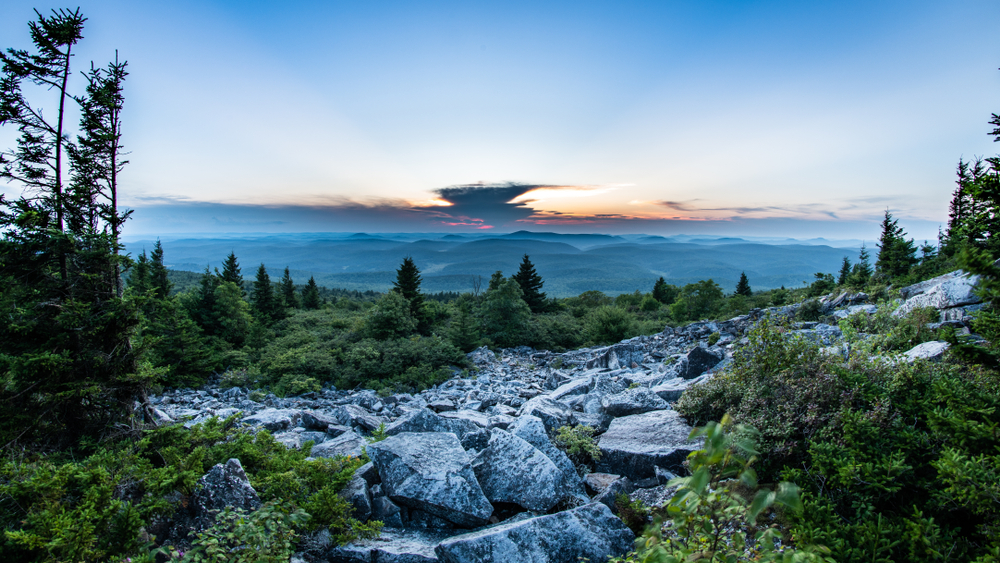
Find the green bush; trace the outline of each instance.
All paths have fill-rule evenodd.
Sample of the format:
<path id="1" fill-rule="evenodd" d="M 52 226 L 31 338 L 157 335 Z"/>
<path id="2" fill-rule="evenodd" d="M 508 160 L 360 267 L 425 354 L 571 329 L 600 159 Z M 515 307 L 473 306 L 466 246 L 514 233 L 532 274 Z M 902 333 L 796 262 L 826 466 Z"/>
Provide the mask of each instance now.
<path id="1" fill-rule="evenodd" d="M 51 561 L 104 561 L 141 555 L 146 547 L 140 531 L 152 521 L 170 516 L 179 506 L 169 498 L 187 498 L 194 490 L 197 480 L 215 464 L 238 458 L 263 502 L 281 502 L 291 512 L 302 509 L 312 517 L 296 525 L 298 530 L 328 527 L 337 542 L 377 533 L 379 524 L 363 524 L 350 517 L 351 505 L 337 495 L 363 461 L 357 458 L 309 459 L 310 445 L 300 450 L 285 448 L 266 431 L 256 432 L 237 426 L 234 419 L 211 419 L 188 430 L 179 425 L 146 431 L 140 439 L 105 444 L 88 455 L 71 452 L 42 456 L 8 457 L 0 466 L 0 524 L 5 532 L 0 539 L 0 559 L 6 562 Z"/>
<path id="2" fill-rule="evenodd" d="M 586 333 L 589 339 L 596 344 L 605 344 L 618 342 L 635 334 L 635 320 L 632 314 L 620 307 L 604 305 L 597 308 L 588 315 L 585 327 Z"/>
<path id="3" fill-rule="evenodd" d="M 601 452 L 594 438 L 595 429 L 589 426 L 583 425 L 572 426 L 568 425 L 557 429 L 555 444 L 566 453 L 571 460 L 577 465 L 589 466 L 600 459 Z"/>
<path id="4" fill-rule="evenodd" d="M 636 542 L 637 551 L 610 561 L 620 563 L 656 562 L 660 563 L 766 561 L 779 562 L 834 561 L 820 555 L 829 552 L 825 548 L 801 543 L 793 547 L 776 548 L 775 540 L 783 538 L 779 525 L 758 522 L 760 516 L 768 511 L 793 514 L 802 510 L 797 488 L 793 483 L 781 482 L 772 490 L 758 486 L 757 476 L 752 467 L 754 460 L 753 428 L 732 426 L 727 416 L 721 424 L 713 422 L 692 432 L 691 438 L 704 437 L 704 448 L 690 454 L 687 462 L 692 476 L 673 479 L 670 484 L 680 486 L 665 507 L 666 526 L 662 515 Z"/>

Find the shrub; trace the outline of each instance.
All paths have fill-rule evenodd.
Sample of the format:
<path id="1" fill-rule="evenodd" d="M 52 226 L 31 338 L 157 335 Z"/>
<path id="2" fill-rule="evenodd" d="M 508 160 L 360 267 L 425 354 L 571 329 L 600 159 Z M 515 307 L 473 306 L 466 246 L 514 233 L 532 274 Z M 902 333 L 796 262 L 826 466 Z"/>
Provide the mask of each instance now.
<path id="1" fill-rule="evenodd" d="M 585 329 L 589 339 L 598 344 L 618 342 L 634 334 L 634 318 L 629 312 L 616 306 L 605 306 L 597 308 L 588 315 Z"/>
<path id="2" fill-rule="evenodd" d="M 796 314 L 796 318 L 801 321 L 818 321 L 821 317 L 821 305 L 817 299 L 810 299 L 802 303 Z"/>
<path id="3" fill-rule="evenodd" d="M 641 500 L 631 500 L 627 494 L 619 493 L 615 498 L 615 505 L 618 517 L 638 536 L 642 534 L 648 525 L 651 512 Z"/>
<path id="4" fill-rule="evenodd" d="M 568 425 L 558 428 L 555 440 L 556 445 L 565 452 L 576 465 L 588 465 L 599 460 L 601 456 L 601 452 L 594 438 L 595 429 L 589 426 L 583 425 L 572 426 Z"/>
<path id="5" fill-rule="evenodd" d="M 773 490 L 760 488 L 752 466 L 754 459 L 753 428 L 733 427 L 728 416 L 721 423 L 713 422 L 692 432 L 691 438 L 704 437 L 704 448 L 689 455 L 687 463 L 693 475 L 672 480 L 671 484 L 679 487 L 665 508 L 668 524 L 664 526 L 662 516 L 636 541 L 637 551 L 610 561 L 619 563 L 658 562 L 678 563 L 690 561 L 707 562 L 770 561 L 832 561 L 821 556 L 825 548 L 806 545 L 776 549 L 775 541 L 783 537 L 777 524 L 760 524 L 757 517 L 771 509 L 794 513 L 801 510 L 798 489 L 794 484 L 782 482 Z"/>
<path id="6" fill-rule="evenodd" d="M 720 333 L 716 331 L 710 334 L 707 341 L 709 346 L 714 346 L 719 341 L 721 337 Z"/>

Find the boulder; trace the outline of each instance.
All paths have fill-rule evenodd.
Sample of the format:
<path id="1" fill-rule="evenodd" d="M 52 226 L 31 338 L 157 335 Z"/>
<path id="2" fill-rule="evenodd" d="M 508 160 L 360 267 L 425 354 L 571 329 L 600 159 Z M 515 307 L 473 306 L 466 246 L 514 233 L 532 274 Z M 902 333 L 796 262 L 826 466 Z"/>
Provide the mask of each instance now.
<path id="1" fill-rule="evenodd" d="M 568 397 L 586 394 L 589 390 L 592 380 L 590 376 L 573 379 L 567 382 L 558 387 L 551 393 L 547 396 L 551 399 L 559 401 Z"/>
<path id="2" fill-rule="evenodd" d="M 931 341 L 922 343 L 912 348 L 903 354 L 906 361 L 911 363 L 919 359 L 931 361 L 941 361 L 945 353 L 950 347 L 949 343 L 942 341 Z"/>
<path id="3" fill-rule="evenodd" d="M 420 433 L 425 432 L 451 432 L 461 439 L 465 434 L 479 430 L 479 426 L 469 420 L 462 418 L 444 418 L 425 408 L 421 408 L 408 412 L 386 427 L 386 433 L 391 436 L 406 432 Z"/>
<path id="4" fill-rule="evenodd" d="M 302 415 L 301 411 L 289 409 L 285 409 L 267 408 L 255 414 L 244 418 L 243 422 L 252 426 L 256 426 L 261 427 L 271 432 L 278 432 L 292 428 L 297 426 Z"/>
<path id="5" fill-rule="evenodd" d="M 313 447 L 310 453 L 311 457 L 324 458 L 331 458 L 339 456 L 351 456 L 358 457 L 361 455 L 366 443 L 363 437 L 356 432 L 352 430 Z"/>
<path id="6" fill-rule="evenodd" d="M 614 417 L 619 417 L 665 409 L 669 407 L 666 401 L 646 387 L 636 387 L 620 393 L 603 397 L 601 403 L 605 413 Z"/>
<path id="7" fill-rule="evenodd" d="M 551 515 L 515 521 L 445 539 L 434 549 L 438 559 L 446 563 L 577 563 L 581 557 L 596 562 L 626 553 L 632 549 L 635 536 L 604 504 L 594 503 Z"/>
<path id="8" fill-rule="evenodd" d="M 543 422 L 539 418 L 532 416 L 524 416 L 519 418 L 507 428 L 512 435 L 522 439 L 547 456 L 560 471 L 562 478 L 560 489 L 571 495 L 581 499 L 587 498 L 583 487 L 583 483 L 572 462 L 564 452 L 554 445 L 550 439 Z"/>
<path id="9" fill-rule="evenodd" d="M 362 522 L 368 521 L 372 514 L 372 501 L 367 482 L 361 477 L 356 474 L 338 494 L 342 498 L 352 505 L 352 516 Z"/>
<path id="10" fill-rule="evenodd" d="M 893 312 L 894 316 L 901 317 L 913 310 L 922 307 L 933 307 L 940 310 L 980 303 L 981 299 L 973 292 L 978 281 L 978 276 L 968 275 L 961 271 L 955 271 L 899 290 L 905 300 L 903 304 Z"/>
<path id="11" fill-rule="evenodd" d="M 363 540 L 357 540 L 347 545 L 331 547 L 322 557 L 322 561 L 329 563 L 437 563 L 439 560 L 434 551 L 437 544 L 448 536 L 444 533 L 418 530 L 401 530 L 388 527 L 383 529 L 378 538 Z"/>
<path id="12" fill-rule="evenodd" d="M 518 412 L 518 416 L 534 416 L 540 419 L 543 423 L 548 431 L 553 431 L 559 427 L 576 423 L 574 413 L 570 407 L 562 403 L 543 396 L 530 399 L 525 403 Z"/>
<path id="13" fill-rule="evenodd" d="M 628 495 L 634 491 L 635 487 L 631 481 L 626 477 L 620 477 L 607 484 L 605 488 L 593 498 L 593 501 L 603 504 L 613 511 L 616 515 L 618 510 L 617 503 L 617 497 L 621 494 Z"/>
<path id="14" fill-rule="evenodd" d="M 301 425 L 307 429 L 322 432 L 326 432 L 329 426 L 338 424 L 338 419 L 334 416 L 327 413 L 316 411 L 303 411 L 301 417 Z"/>
<path id="15" fill-rule="evenodd" d="M 680 470 L 681 464 L 689 453 L 699 447 L 698 443 L 687 440 L 692 428 L 682 421 L 679 414 L 671 409 L 616 418 L 597 442 L 602 454 L 595 471 L 622 475 L 634 481 L 638 481 L 656 476 L 655 467 L 658 466 L 675 472 Z"/>
<path id="16" fill-rule="evenodd" d="M 471 467 L 471 460 L 454 434 L 439 432 L 414 433 L 404 432 L 368 446 L 368 454 L 379 473 L 383 488 L 390 499 L 397 503 L 432 514 L 464 527 L 473 527 L 485 525 L 494 509 L 484 494 Z"/>
<path id="17" fill-rule="evenodd" d="M 341 425 L 351 427 L 360 427 L 370 432 L 378 428 L 382 422 L 379 418 L 371 414 L 366 410 L 359 406 L 351 404 L 337 406 L 333 412 L 333 416 Z"/>
<path id="18" fill-rule="evenodd" d="M 179 517 L 176 524 L 181 528 L 187 527 L 192 531 L 200 531 L 213 525 L 215 514 L 227 507 L 237 508 L 253 512 L 263 504 L 252 486 L 239 460 L 234 458 L 229 460 L 224 464 L 217 464 L 198 480 L 188 506 L 189 521 Z M 180 530 L 180 538 L 187 534 L 187 530 Z"/>
<path id="19" fill-rule="evenodd" d="M 295 430 L 278 433 L 273 436 L 277 441 L 290 448 L 299 449 L 307 442 L 312 441 L 314 445 L 322 443 L 329 437 L 325 432 L 303 431 L 301 427 Z"/>
<path id="20" fill-rule="evenodd" d="M 676 363 L 675 371 L 676 375 L 685 379 L 692 379 L 701 375 L 713 368 L 724 359 L 724 355 L 718 352 L 707 349 L 700 346 L 696 346 Z"/>
<path id="21" fill-rule="evenodd" d="M 472 466 L 481 488 L 489 501 L 516 504 L 530 511 L 544 512 L 556 505 L 566 494 L 562 472 L 547 456 L 526 441 L 503 430 L 493 428 L 490 432 L 488 445 L 473 461 Z"/>
<path id="22" fill-rule="evenodd" d="M 613 369 L 627 369 L 632 367 L 641 365 L 643 361 L 644 351 L 641 345 L 634 343 L 621 343 L 608 348 L 594 358 L 586 362 L 586 369 L 600 368 Z"/>

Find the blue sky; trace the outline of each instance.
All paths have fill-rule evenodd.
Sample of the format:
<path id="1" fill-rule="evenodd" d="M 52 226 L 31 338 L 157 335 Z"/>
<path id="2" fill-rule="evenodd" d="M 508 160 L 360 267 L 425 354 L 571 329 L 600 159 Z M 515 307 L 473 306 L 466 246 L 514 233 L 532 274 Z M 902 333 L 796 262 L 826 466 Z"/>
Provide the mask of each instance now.
<path id="1" fill-rule="evenodd" d="M 125 177 L 126 202 L 137 209 L 130 230 L 137 234 L 220 231 L 351 231 L 534 230 L 874 238 L 883 211 L 888 207 L 914 237 L 931 238 L 945 220 L 957 159 L 1000 152 L 987 133 L 990 112 L 1000 112 L 1000 3 L 994 2 L 300 2 L 81 2 L 89 20 L 75 65 L 109 60 L 116 48 L 131 65 L 126 90 L 126 142 L 133 155 Z M 15 0 L 0 5 L 0 47 L 27 47 L 27 21 L 46 6 Z M 10 147 L 14 132 L 0 130 L 0 142 Z"/>

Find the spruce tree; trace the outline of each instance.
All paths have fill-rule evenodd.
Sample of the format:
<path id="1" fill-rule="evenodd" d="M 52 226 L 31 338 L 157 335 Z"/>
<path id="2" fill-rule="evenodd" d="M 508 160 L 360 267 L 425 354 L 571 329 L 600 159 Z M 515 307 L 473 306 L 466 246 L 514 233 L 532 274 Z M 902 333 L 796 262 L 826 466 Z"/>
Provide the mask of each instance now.
<path id="1" fill-rule="evenodd" d="M 668 305 L 672 304 L 676 299 L 680 289 L 673 285 L 666 283 L 664 278 L 661 276 L 655 283 L 652 292 L 652 297 L 661 303 Z"/>
<path id="2" fill-rule="evenodd" d="M 540 290 L 544 283 L 542 279 L 537 273 L 528 255 L 524 254 L 519 270 L 512 278 L 518 283 L 521 288 L 523 293 L 523 299 L 529 306 L 532 312 L 537 314 L 543 312 L 546 308 L 546 294 Z"/>
<path id="3" fill-rule="evenodd" d="M 858 262 L 854 264 L 850 278 L 850 285 L 860 288 L 864 287 L 869 281 L 872 275 L 872 271 L 870 263 L 870 255 L 863 241 L 859 254 Z"/>
<path id="4" fill-rule="evenodd" d="M 886 210 L 882 224 L 882 232 L 878 246 L 879 251 L 875 267 L 876 273 L 881 277 L 887 280 L 892 280 L 906 275 L 918 261 L 916 257 L 916 250 L 913 239 L 905 240 L 905 232 L 898 224 L 898 220 L 893 218 L 889 210 Z"/>
<path id="5" fill-rule="evenodd" d="M 142 295 L 151 288 L 150 277 L 150 266 L 148 257 L 144 249 L 137 259 L 129 275 L 128 285 L 133 295 Z"/>
<path id="6" fill-rule="evenodd" d="M 495 290 L 499 288 L 501 284 L 506 280 L 501 270 L 496 270 L 491 276 L 488 286 L 487 292 Z"/>
<path id="7" fill-rule="evenodd" d="M 234 252 L 232 252 L 226 259 L 223 264 L 223 269 L 221 273 L 216 269 L 216 274 L 220 279 L 221 282 L 230 282 L 234 284 L 242 290 L 244 282 L 239 264 Z M 245 291 L 243 293 L 245 296 Z"/>
<path id="8" fill-rule="evenodd" d="M 747 277 L 745 272 L 741 272 L 741 275 L 735 290 L 734 295 L 740 295 L 748 297 L 752 295 L 752 291 Z"/>
<path id="9" fill-rule="evenodd" d="M 149 273 L 150 277 L 150 286 L 155 291 L 154 295 L 156 299 L 164 299 L 168 297 L 172 288 L 172 283 L 169 281 L 168 272 L 163 262 L 164 254 L 161 243 L 158 238 L 150 255 Z"/>
<path id="10" fill-rule="evenodd" d="M 302 293 L 302 304 L 304 309 L 318 309 L 320 306 L 320 296 L 318 287 L 313 277 L 311 276 L 306 285 Z"/>
<path id="11" fill-rule="evenodd" d="M 450 340 L 454 346 L 467 353 L 472 351 L 479 343 L 479 331 L 475 321 L 472 315 L 472 308 L 469 300 L 463 297 L 457 301 L 457 311 L 450 324 L 448 335 Z"/>
<path id="12" fill-rule="evenodd" d="M 279 316 L 276 298 L 265 266 L 262 262 L 256 274 L 256 278 L 253 284 L 253 290 L 252 301 L 254 309 L 258 317 L 270 320 L 278 320 Z"/>
<path id="13" fill-rule="evenodd" d="M 849 278 L 851 273 L 851 265 L 850 261 L 847 256 L 844 255 L 841 268 L 839 272 L 838 282 L 837 283 L 842 286 L 847 284 Z"/>
<path id="14" fill-rule="evenodd" d="M 285 306 L 289 308 L 299 308 L 298 298 L 295 292 L 295 287 L 288 268 L 287 266 L 284 270 L 283 276 L 280 281 L 281 294 L 284 301 Z"/>
<path id="15" fill-rule="evenodd" d="M 220 282 L 219 278 L 211 273 L 207 265 L 198 287 L 190 299 L 185 302 L 189 316 L 208 336 L 216 336 L 220 330 L 218 320 L 215 316 L 215 310 L 216 298 L 215 291 Z"/>
<path id="16" fill-rule="evenodd" d="M 406 257 L 397 271 L 397 276 L 396 280 L 393 284 L 393 291 L 399 293 L 409 302 L 411 314 L 419 323 L 424 324 L 426 316 L 424 312 L 424 297 L 420 290 L 421 281 L 422 281 L 419 270 L 415 265 L 412 257 Z"/>

